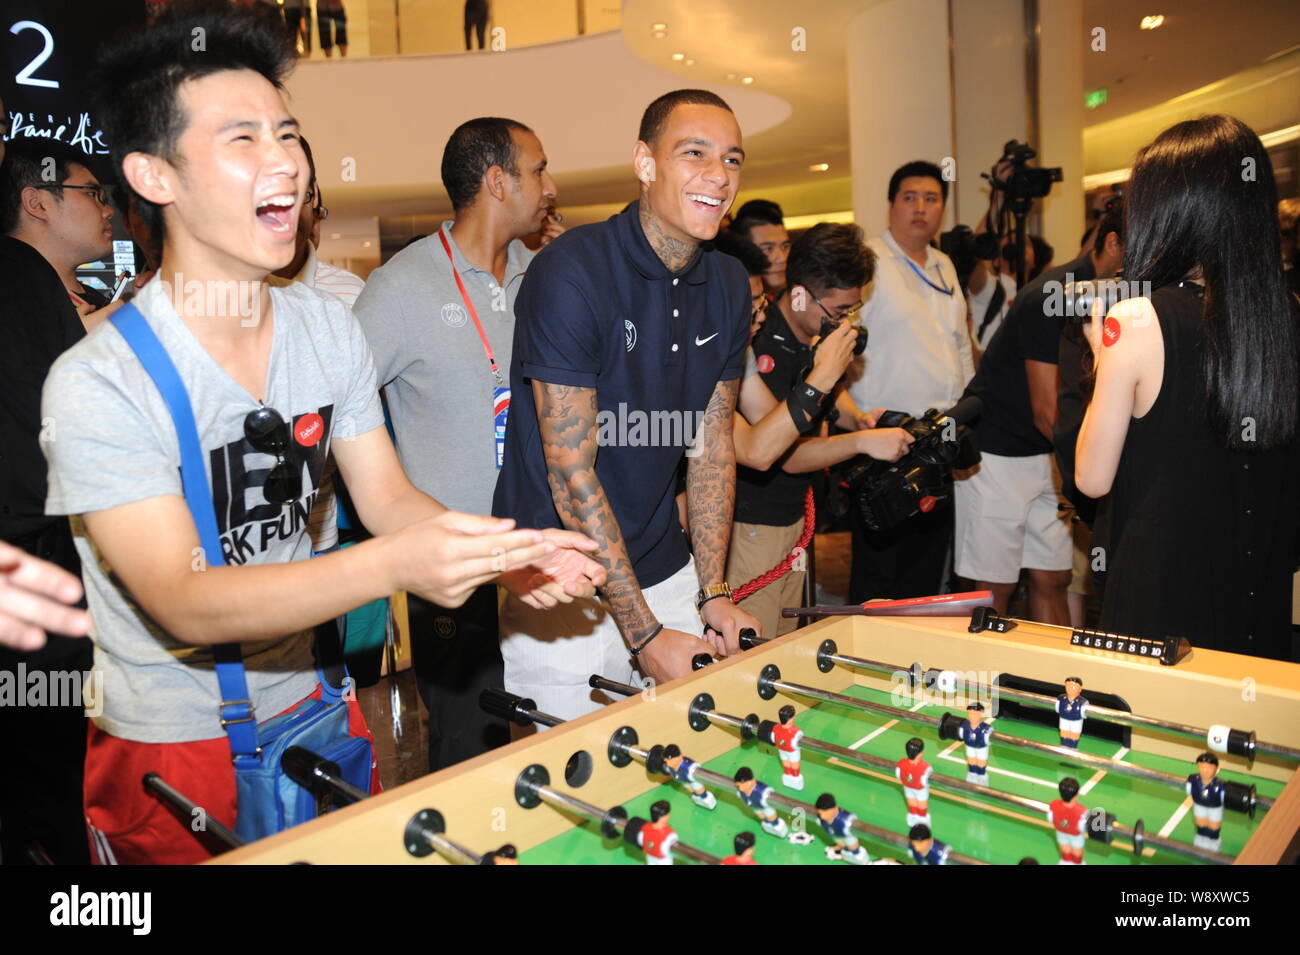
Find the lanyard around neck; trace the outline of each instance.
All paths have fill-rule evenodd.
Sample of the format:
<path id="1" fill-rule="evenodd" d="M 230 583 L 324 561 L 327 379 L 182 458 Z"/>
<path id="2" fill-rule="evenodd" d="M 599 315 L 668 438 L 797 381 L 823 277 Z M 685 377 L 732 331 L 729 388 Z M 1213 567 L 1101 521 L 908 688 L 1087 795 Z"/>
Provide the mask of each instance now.
<path id="1" fill-rule="evenodd" d="M 481 341 L 493 375 L 498 385 L 503 385 L 504 381 L 491 349 L 489 342 L 476 311 L 454 262 L 453 254 L 445 232 L 440 229 L 438 234 L 443 247 L 451 264 L 452 273 L 458 287 L 460 294 L 468 312 L 474 323 Z"/>
<path id="2" fill-rule="evenodd" d="M 943 279 L 941 271 L 939 275 L 940 285 L 937 285 L 929 279 L 925 272 L 914 263 L 910 256 L 904 254 L 904 260 L 921 279 L 929 287 L 942 294 L 949 296 L 953 295 L 954 289 L 947 286 Z"/>

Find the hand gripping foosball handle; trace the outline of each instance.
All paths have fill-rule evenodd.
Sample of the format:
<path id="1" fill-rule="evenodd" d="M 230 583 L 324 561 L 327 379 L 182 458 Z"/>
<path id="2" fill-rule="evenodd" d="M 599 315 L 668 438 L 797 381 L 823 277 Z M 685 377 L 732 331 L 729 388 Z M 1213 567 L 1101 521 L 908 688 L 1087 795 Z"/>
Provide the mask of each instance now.
<path id="1" fill-rule="evenodd" d="M 759 639 L 757 631 L 753 628 L 747 628 L 740 629 L 739 636 L 739 644 L 742 651 L 746 651 L 766 641 Z"/>
<path id="2" fill-rule="evenodd" d="M 692 657 L 692 671 L 698 671 L 707 667 L 716 662 L 714 657 L 708 653 L 699 653 Z"/>

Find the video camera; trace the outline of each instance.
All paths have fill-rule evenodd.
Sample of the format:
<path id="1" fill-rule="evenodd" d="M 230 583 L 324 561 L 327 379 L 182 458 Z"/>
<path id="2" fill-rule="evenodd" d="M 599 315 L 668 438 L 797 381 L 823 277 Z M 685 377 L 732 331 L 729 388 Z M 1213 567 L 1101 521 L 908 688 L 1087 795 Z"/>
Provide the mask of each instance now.
<path id="1" fill-rule="evenodd" d="M 994 167 L 1008 161 L 1012 166 L 1012 173 L 1003 181 L 994 175 L 984 174 L 993 189 L 1003 191 L 1009 200 L 1028 200 L 1045 197 L 1050 193 L 1052 183 L 1064 181 L 1062 167 L 1028 167 L 1027 162 L 1037 156 L 1036 151 L 1026 143 L 1012 140 L 1005 143 L 1003 154 Z"/>
<path id="2" fill-rule="evenodd" d="M 929 409 L 920 419 L 895 410 L 884 412 L 876 423 L 877 427 L 901 427 L 915 438 L 907 454 L 894 463 L 863 458 L 851 466 L 840 483 L 851 506 L 855 504 L 864 522 L 873 530 L 884 531 L 897 526 L 919 512 L 927 513 L 951 500 L 953 491 L 953 470 L 972 467 L 980 461 L 979 449 L 966 423 L 978 415 L 983 405 L 979 398 L 968 395 L 948 412 Z"/>

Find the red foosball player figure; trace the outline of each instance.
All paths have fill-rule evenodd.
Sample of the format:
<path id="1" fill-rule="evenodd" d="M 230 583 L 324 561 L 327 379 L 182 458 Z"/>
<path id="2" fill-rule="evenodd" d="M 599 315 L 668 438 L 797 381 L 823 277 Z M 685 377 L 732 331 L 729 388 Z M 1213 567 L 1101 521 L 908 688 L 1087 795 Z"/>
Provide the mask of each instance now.
<path id="1" fill-rule="evenodd" d="M 921 756 L 924 749 L 924 742 L 919 738 L 911 738 L 906 744 L 906 757 L 897 761 L 895 773 L 902 785 L 902 790 L 908 809 L 907 822 L 908 828 L 921 824 L 930 824 L 931 820 L 928 813 L 929 782 L 933 769 Z"/>
<path id="2" fill-rule="evenodd" d="M 949 846 L 934 838 L 928 825 L 918 824 L 911 827 L 909 831 L 909 851 L 914 861 L 919 865 L 942 865 L 946 864 L 949 851 Z"/>
<path id="3" fill-rule="evenodd" d="M 804 789 L 804 781 L 800 770 L 801 754 L 799 743 L 804 734 L 794 723 L 795 709 L 792 705 L 784 705 L 778 712 L 779 723 L 772 730 L 772 738 L 779 752 L 783 770 L 783 784 L 789 788 L 799 790 Z"/>
<path id="4" fill-rule="evenodd" d="M 818 797 L 815 806 L 817 816 L 823 829 L 835 842 L 833 846 L 827 848 L 826 855 L 828 859 L 846 861 L 854 864 L 863 865 L 871 863 L 869 856 L 851 828 L 855 818 L 851 813 L 838 807 L 832 794 L 825 793 Z"/>
<path id="5" fill-rule="evenodd" d="M 1213 753 L 1206 751 L 1197 758 L 1196 767 L 1197 772 L 1188 776 L 1185 789 L 1193 801 L 1193 811 L 1196 827 L 1195 846 L 1219 852 L 1221 843 L 1220 838 L 1226 787 L 1218 777 L 1219 760 Z"/>
<path id="6" fill-rule="evenodd" d="M 1056 709 L 1059 718 L 1058 729 L 1060 746 L 1077 750 L 1088 705 L 1088 700 L 1081 695 L 1083 687 L 1081 679 L 1075 675 L 1064 680 L 1064 693 L 1058 696 Z"/>
<path id="7" fill-rule="evenodd" d="M 734 854 L 727 856 L 723 859 L 723 865 L 758 865 L 758 861 L 753 858 L 753 852 L 756 840 L 754 834 L 750 832 L 741 832 L 735 836 L 733 842 Z"/>
<path id="8" fill-rule="evenodd" d="M 645 854 L 647 865 L 669 865 L 673 864 L 672 847 L 678 840 L 678 836 L 669 824 L 671 807 L 667 800 L 659 800 L 650 807 L 651 822 L 643 824 L 637 834 L 638 843 Z"/>
<path id="9" fill-rule="evenodd" d="M 789 833 L 789 828 L 769 802 L 773 791 L 771 787 L 757 780 L 749 767 L 741 766 L 733 776 L 737 791 L 743 803 L 755 813 L 764 831 L 779 838 L 785 838 Z"/>
<path id="10" fill-rule="evenodd" d="M 969 704 L 967 708 L 967 720 L 957 726 L 961 740 L 966 744 L 966 759 L 968 770 L 966 782 L 988 786 L 987 768 L 990 747 L 989 736 L 992 731 L 992 725 L 984 719 L 984 705 L 977 701 Z"/>
<path id="11" fill-rule="evenodd" d="M 1051 802 L 1046 815 L 1055 830 L 1061 865 L 1083 865 L 1087 809 L 1077 799 L 1080 787 L 1078 781 L 1071 777 L 1065 777 L 1058 785 L 1060 798 Z"/>
<path id="12" fill-rule="evenodd" d="M 696 762 L 684 757 L 679 747 L 675 744 L 670 744 L 663 749 L 662 760 L 671 777 L 685 788 L 695 803 L 703 808 L 711 810 L 717 806 L 716 796 L 694 778 L 698 766 Z"/>

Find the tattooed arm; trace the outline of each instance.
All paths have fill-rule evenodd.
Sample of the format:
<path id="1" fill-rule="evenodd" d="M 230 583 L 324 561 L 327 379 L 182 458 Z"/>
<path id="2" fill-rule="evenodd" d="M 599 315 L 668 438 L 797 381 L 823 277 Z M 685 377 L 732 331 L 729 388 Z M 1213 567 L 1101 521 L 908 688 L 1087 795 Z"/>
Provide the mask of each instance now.
<path id="1" fill-rule="evenodd" d="M 583 533 L 598 544 L 592 556 L 607 571 L 602 593 L 627 644 L 638 645 L 660 624 L 646 602 L 626 548 L 622 530 L 595 469 L 597 449 L 597 402 L 595 389 L 546 383 L 534 379 L 532 383 L 550 489 L 559 517 L 566 528 Z M 689 673 L 692 656 L 712 649 L 705 641 L 679 631 L 663 630 L 638 658 L 645 672 L 660 681 Z"/>
<path id="2" fill-rule="evenodd" d="M 691 538 L 697 573 L 702 588 L 723 583 L 731 533 L 736 489 L 736 463 L 733 439 L 733 419 L 739 388 L 739 379 L 717 382 L 695 441 L 696 453 L 688 458 L 686 495 Z M 725 654 L 739 652 L 739 630 L 746 627 L 761 630 L 757 620 L 724 598 L 707 602 L 702 609 L 703 621 L 720 636 L 721 643 L 714 645 Z"/>

